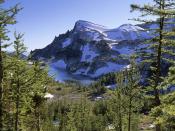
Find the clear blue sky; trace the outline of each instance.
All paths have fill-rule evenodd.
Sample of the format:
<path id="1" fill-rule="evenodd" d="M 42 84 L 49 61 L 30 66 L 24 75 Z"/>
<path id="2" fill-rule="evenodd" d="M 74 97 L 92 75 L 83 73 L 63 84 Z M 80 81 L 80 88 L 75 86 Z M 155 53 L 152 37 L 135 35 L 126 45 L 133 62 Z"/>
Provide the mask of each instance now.
<path id="1" fill-rule="evenodd" d="M 9 28 L 12 32 L 15 30 L 19 32 L 25 33 L 24 39 L 29 51 L 38 48 L 42 48 L 51 43 L 55 36 L 57 36 L 60 34 L 72 29 L 74 25 L 77 20 L 85 20 L 97 23 L 98 24 L 104 25 L 110 28 L 115 28 L 122 24 L 128 23 L 132 23 L 132 21 L 128 21 L 129 18 L 135 17 L 139 14 L 135 13 L 130 13 L 130 3 L 136 3 L 140 4 L 147 3 L 152 0 L 7 0 L 3 7 L 7 7 L 15 5 L 17 3 L 21 3 L 21 6 L 25 8 L 18 14 L 17 19 L 18 23 L 15 25 Z"/>

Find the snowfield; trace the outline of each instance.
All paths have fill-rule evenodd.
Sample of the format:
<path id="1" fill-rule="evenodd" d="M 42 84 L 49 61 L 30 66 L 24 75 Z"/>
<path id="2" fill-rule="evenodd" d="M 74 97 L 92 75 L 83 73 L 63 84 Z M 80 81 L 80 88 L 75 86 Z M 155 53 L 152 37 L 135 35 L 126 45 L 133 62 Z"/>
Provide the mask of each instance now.
<path id="1" fill-rule="evenodd" d="M 130 24 L 126 24 L 122 25 L 119 27 L 115 29 L 110 29 L 106 27 L 101 25 L 95 24 L 91 22 L 79 20 L 79 21 L 76 22 L 75 29 L 77 31 L 83 31 L 87 32 L 87 37 L 88 35 L 91 40 L 96 40 L 98 41 L 102 39 L 99 39 L 100 34 L 102 37 L 103 35 L 103 39 L 107 40 L 115 40 L 119 41 L 126 40 L 131 40 L 142 39 L 149 38 L 150 36 L 149 32 L 148 32 L 142 28 L 138 26 Z"/>
<path id="2" fill-rule="evenodd" d="M 98 33 L 102 33 L 107 30 L 108 30 L 107 27 L 101 25 L 86 21 L 82 20 L 80 20 L 76 22 L 75 27 L 76 25 L 76 30 L 80 31 L 79 30 L 81 31 L 84 30 L 94 30 L 100 32 Z"/>
<path id="3" fill-rule="evenodd" d="M 128 47 L 128 46 L 120 48 L 116 48 L 115 46 L 112 46 L 112 50 L 114 50 L 120 53 L 121 54 L 126 55 L 130 55 L 134 54 L 135 50 Z"/>
<path id="4" fill-rule="evenodd" d="M 81 62 L 92 62 L 93 59 L 99 55 L 94 51 L 93 51 L 91 47 L 90 49 L 90 44 L 86 44 L 85 46 L 81 47 L 81 48 L 82 53 Z"/>
<path id="5" fill-rule="evenodd" d="M 125 24 L 115 29 L 113 29 L 106 31 L 107 35 L 107 37 L 111 39 L 120 41 L 123 40 L 130 40 L 143 39 L 149 37 L 148 31 L 147 33 L 142 27 L 141 29 L 141 27 L 129 24 Z"/>

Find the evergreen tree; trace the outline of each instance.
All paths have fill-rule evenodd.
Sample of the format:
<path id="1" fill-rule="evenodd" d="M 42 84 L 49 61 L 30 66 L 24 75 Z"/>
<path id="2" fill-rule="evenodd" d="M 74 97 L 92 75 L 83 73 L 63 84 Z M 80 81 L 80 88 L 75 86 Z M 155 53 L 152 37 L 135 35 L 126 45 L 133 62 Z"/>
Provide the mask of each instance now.
<path id="1" fill-rule="evenodd" d="M 12 112 L 14 112 L 14 126 L 13 130 L 17 130 L 15 131 L 27 129 L 35 125 L 35 128 L 39 131 L 41 127 L 40 114 L 40 110 L 41 106 L 44 101 L 44 95 L 47 89 L 46 90 L 47 85 L 50 80 L 48 77 L 47 72 L 42 68 L 38 62 L 33 62 L 35 64 L 31 64 L 32 62 L 28 62 L 27 60 L 21 59 L 21 57 L 26 50 L 26 48 L 24 45 L 22 38 L 23 38 L 23 34 L 17 34 L 15 31 L 15 35 L 14 48 L 15 49 L 14 54 L 11 58 L 9 63 L 10 67 L 8 70 L 12 76 L 10 79 L 11 82 L 10 87 L 8 91 L 8 95 L 10 92 L 11 96 L 7 95 L 8 98 L 11 98 L 11 102 L 13 106 Z M 30 124 L 31 118 L 34 116 L 35 120 L 33 118 L 32 125 L 32 126 Z M 33 116 L 31 114 L 35 114 Z M 30 114 L 28 113 L 31 112 Z"/>
<path id="2" fill-rule="evenodd" d="M 15 114 L 14 125 L 15 123 L 14 130 L 16 131 L 20 130 L 22 126 L 22 122 L 20 117 L 23 115 L 23 108 L 25 108 L 26 104 L 25 106 L 26 97 L 28 93 L 28 90 L 25 85 L 28 80 L 26 79 L 27 71 L 28 73 L 27 62 L 25 60 L 21 60 L 21 56 L 26 50 L 26 49 L 22 41 L 23 34 L 17 34 L 15 31 L 14 37 L 15 35 L 14 48 L 15 50 L 12 64 L 13 74 L 13 84 L 11 88 L 12 88 L 14 101 L 15 105 Z"/>
<path id="3" fill-rule="evenodd" d="M 139 111 L 142 106 L 142 101 L 143 93 L 139 84 L 140 80 L 140 73 L 137 66 L 136 65 L 135 61 L 132 57 L 131 64 L 131 65 L 128 70 L 127 68 L 124 73 L 125 75 L 125 79 L 124 81 L 126 85 L 124 89 L 123 87 L 123 94 L 126 102 L 125 106 L 125 110 L 127 114 L 128 126 L 128 131 L 131 131 L 132 129 L 132 127 L 133 121 L 136 116 L 135 114 L 139 113 Z"/>
<path id="4" fill-rule="evenodd" d="M 33 111 L 34 117 L 34 121 L 32 121 L 33 126 L 38 130 L 36 131 L 40 131 L 42 127 L 42 123 L 43 123 L 42 119 L 41 119 L 43 112 L 42 108 L 44 108 L 46 103 L 45 102 L 44 96 L 47 90 L 47 87 L 51 81 L 51 78 L 48 77 L 47 70 L 43 69 L 39 62 L 34 62 L 34 64 L 32 68 L 33 72 L 33 78 L 32 82 L 31 89 L 30 89 L 33 93 L 31 97 L 32 99 L 31 104 L 31 108 L 33 108 L 34 112 Z"/>
<path id="5" fill-rule="evenodd" d="M 112 94 L 114 95 L 113 96 L 111 100 L 109 100 L 108 107 L 108 113 L 109 119 L 112 119 L 112 123 L 117 131 L 127 130 L 129 131 L 138 129 L 138 123 L 135 122 L 136 120 L 139 121 L 138 116 L 139 111 L 142 106 L 142 100 L 143 94 L 139 85 L 140 79 L 140 73 L 133 57 L 131 61 L 131 63 L 130 67 L 125 70 L 118 73 L 117 73 L 116 77 L 117 79 L 116 80 L 117 84 L 116 89 Z"/>
<path id="6" fill-rule="evenodd" d="M 3 82 L 4 73 L 3 58 L 3 53 L 2 48 L 6 47 L 8 45 L 2 45 L 4 41 L 8 40 L 8 38 L 6 34 L 7 34 L 7 26 L 10 25 L 14 24 L 16 23 L 15 18 L 16 14 L 22 9 L 18 7 L 18 5 L 12 8 L 8 9 L 1 8 L 3 7 L 1 6 L 0 9 L 0 130 L 3 130 L 3 115 L 4 117 L 3 110 L 4 110 L 3 107 L 3 95 L 4 91 Z M 0 0 L 0 5 L 2 5 L 5 2 L 2 0 Z"/>
<path id="7" fill-rule="evenodd" d="M 175 103 L 175 92 L 170 90 L 172 89 L 170 88 L 174 88 L 175 84 L 175 70 L 174 66 L 172 67 L 171 67 L 168 75 L 161 84 L 160 86 L 163 87 L 164 90 L 166 90 L 166 94 L 164 94 L 164 96 L 160 99 L 162 100 L 162 104 L 159 106 L 153 109 L 152 108 L 151 115 L 155 117 L 156 117 L 155 124 L 159 124 L 163 125 L 165 130 L 167 129 L 171 131 L 171 130 L 175 130 L 175 105 L 174 107 Z"/>
<path id="8" fill-rule="evenodd" d="M 152 67 L 151 68 L 152 72 L 152 76 L 150 79 L 150 86 L 153 88 L 155 100 L 154 98 L 154 105 L 158 107 L 161 103 L 159 90 L 159 86 L 162 81 L 162 68 L 161 64 L 166 61 L 163 60 L 168 60 L 168 62 L 172 61 L 172 55 L 174 55 L 173 51 L 172 50 L 174 47 L 175 43 L 173 39 L 174 32 L 171 28 L 174 23 L 172 22 L 174 15 L 175 17 L 175 12 L 174 8 L 175 8 L 174 0 L 153 0 L 152 4 L 147 4 L 142 6 L 135 4 L 131 4 L 132 11 L 138 11 L 142 13 L 141 16 L 147 18 L 146 16 L 156 17 L 158 19 L 155 21 L 146 19 L 146 20 L 139 19 L 135 19 L 133 20 L 139 21 L 147 25 L 149 25 L 153 24 L 157 27 L 155 29 L 151 29 L 149 30 L 153 37 L 149 40 L 146 42 L 150 43 L 149 48 L 148 48 L 152 53 L 146 55 L 146 60 L 145 62 L 151 63 Z M 160 125 L 156 125 L 156 131 L 160 131 Z"/>
<path id="9" fill-rule="evenodd" d="M 152 109 L 151 114 L 154 117 L 156 117 L 156 120 L 154 120 L 154 124 L 162 125 L 162 130 L 166 130 L 171 131 L 175 130 L 175 104 L 174 106 L 175 100 L 175 93 L 173 92 L 171 92 L 171 93 L 164 96 L 163 96 L 162 100 L 162 104 L 159 106 Z"/>
<path id="10" fill-rule="evenodd" d="M 114 126 L 117 131 L 123 131 L 124 123 L 125 114 L 124 111 L 125 100 L 123 96 L 123 90 L 125 87 L 124 78 L 125 80 L 124 74 L 123 72 L 119 72 L 119 74 L 118 72 L 116 76 L 117 80 L 116 78 L 117 85 L 116 90 L 112 93 L 113 95 L 112 99 L 109 101 L 108 110 L 108 115 L 109 119 L 112 119 L 112 123 L 109 124 L 112 124 Z"/>

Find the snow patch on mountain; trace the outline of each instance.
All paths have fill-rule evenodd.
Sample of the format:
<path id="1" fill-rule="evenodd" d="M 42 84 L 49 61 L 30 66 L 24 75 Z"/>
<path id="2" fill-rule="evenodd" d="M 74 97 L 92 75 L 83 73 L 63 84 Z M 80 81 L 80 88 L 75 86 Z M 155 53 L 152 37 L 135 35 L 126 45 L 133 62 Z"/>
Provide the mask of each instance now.
<path id="1" fill-rule="evenodd" d="M 122 25 L 116 29 L 121 31 L 125 32 L 123 31 L 129 32 L 133 32 L 144 31 L 144 29 L 138 26 L 137 26 L 130 24 L 124 24 Z"/>
<path id="2" fill-rule="evenodd" d="M 99 53 L 98 55 L 95 51 L 94 52 L 90 46 L 90 44 L 89 43 L 81 47 L 82 55 L 81 60 L 79 61 L 84 62 L 92 62 L 92 61 L 95 57 L 99 55 Z"/>
<path id="3" fill-rule="evenodd" d="M 75 25 L 75 29 L 79 31 L 83 31 L 86 30 L 87 32 L 88 28 L 90 30 L 95 30 L 101 33 L 102 33 L 107 30 L 107 27 L 100 25 L 90 22 L 82 20 L 78 20 L 80 21 L 77 21 Z"/>
<path id="4" fill-rule="evenodd" d="M 120 54 L 127 55 L 131 55 L 136 51 L 134 49 L 127 46 L 121 47 L 116 46 L 119 44 L 117 43 L 110 43 L 109 46 L 111 49 L 112 50 L 119 52 Z"/>
<path id="5" fill-rule="evenodd" d="M 87 31 L 86 29 L 86 33 L 83 34 L 82 32 L 81 37 L 82 39 L 91 40 L 99 41 L 102 39 L 98 38 L 101 36 L 99 35 L 103 35 L 98 32 L 94 31 L 88 29 Z"/>
<path id="6" fill-rule="evenodd" d="M 86 35 L 87 35 L 93 40 L 97 40 L 97 41 L 102 39 L 117 40 L 119 41 L 124 40 L 132 40 L 148 38 L 149 36 L 149 32 L 148 32 L 142 28 L 141 27 L 130 24 L 125 24 L 115 29 L 110 29 L 106 27 L 101 25 L 95 24 L 91 22 L 79 20 L 79 21 L 76 22 L 75 27 L 75 31 L 78 32 L 87 32 Z M 101 36 L 103 38 L 98 38 Z"/>
<path id="7" fill-rule="evenodd" d="M 78 75 L 82 74 L 83 75 L 87 75 L 87 69 L 83 68 L 78 69 L 76 72 L 75 72 L 72 74 Z"/>
<path id="8" fill-rule="evenodd" d="M 118 41 L 125 40 L 133 40 L 147 38 L 149 37 L 149 33 L 142 28 L 141 27 L 129 24 L 125 24 L 115 29 L 113 29 L 106 31 L 107 37 L 111 39 L 120 40 Z"/>
<path id="9" fill-rule="evenodd" d="M 125 46 L 127 47 L 118 48 L 114 48 L 112 49 L 118 52 L 122 55 L 130 55 L 134 54 L 135 50 L 130 48 L 131 47 Z"/>
<path id="10" fill-rule="evenodd" d="M 64 48 L 68 46 L 72 43 L 72 40 L 69 38 L 67 38 L 62 44 L 62 48 Z"/>
<path id="11" fill-rule="evenodd" d="M 108 44 L 110 48 L 111 49 L 113 49 L 111 50 L 115 49 L 115 46 L 119 43 L 110 43 Z"/>

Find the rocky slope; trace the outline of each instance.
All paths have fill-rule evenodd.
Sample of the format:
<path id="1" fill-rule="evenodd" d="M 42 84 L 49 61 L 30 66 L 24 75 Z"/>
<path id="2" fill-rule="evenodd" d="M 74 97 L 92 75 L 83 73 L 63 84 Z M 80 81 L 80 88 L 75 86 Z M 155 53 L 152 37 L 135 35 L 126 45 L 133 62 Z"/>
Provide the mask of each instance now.
<path id="1" fill-rule="evenodd" d="M 125 68 L 127 68 L 130 63 L 128 57 L 146 47 L 143 43 L 144 40 L 150 38 L 150 33 L 143 28 L 141 28 L 145 26 L 141 25 L 139 26 L 128 24 L 121 25 L 120 27 L 113 29 L 108 29 L 107 27 L 96 24 L 86 21 L 79 20 L 75 24 L 73 30 L 69 31 L 64 34 L 62 34 L 55 38 L 51 44 L 44 48 L 35 50 L 32 52 L 32 58 L 35 59 L 43 60 L 48 62 L 51 68 L 56 68 L 65 70 L 68 73 L 72 75 L 80 75 L 86 77 L 93 78 L 97 78 L 101 76 L 110 72 L 116 72 Z M 144 28 L 150 28 L 151 25 L 146 25 L 148 26 Z"/>

